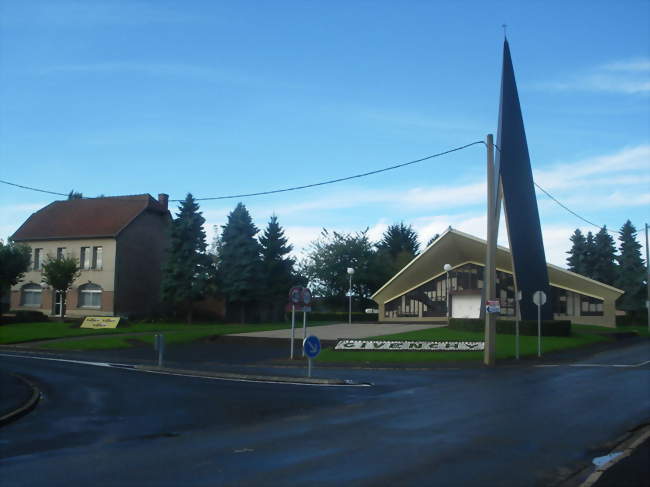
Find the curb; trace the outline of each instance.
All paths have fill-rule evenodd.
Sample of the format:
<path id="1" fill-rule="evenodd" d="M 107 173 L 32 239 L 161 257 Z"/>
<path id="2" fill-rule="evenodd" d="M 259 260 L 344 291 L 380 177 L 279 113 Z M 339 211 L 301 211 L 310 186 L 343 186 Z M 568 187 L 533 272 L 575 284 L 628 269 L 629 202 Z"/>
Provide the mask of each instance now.
<path id="1" fill-rule="evenodd" d="M 151 366 L 145 366 L 140 365 L 133 367 L 137 370 L 148 372 L 172 373 L 173 374 L 220 379 L 242 380 L 260 382 L 269 382 L 299 384 L 339 385 L 350 385 L 361 384 L 349 380 L 284 376 L 275 376 L 218 372 L 202 371 Z"/>
<path id="2" fill-rule="evenodd" d="M 0 426 L 3 426 L 19 418 L 34 409 L 40 400 L 41 394 L 40 390 L 31 382 L 18 374 L 10 374 L 24 382 L 32 389 L 32 395 L 23 405 L 0 417 Z"/>
<path id="3" fill-rule="evenodd" d="M 650 426 L 646 426 L 642 430 L 640 434 L 625 444 L 625 442 L 611 452 L 620 454 L 618 455 L 599 467 L 592 473 L 589 476 L 579 487 L 593 487 L 599 480 L 604 473 L 615 465 L 620 461 L 630 456 L 634 451 L 638 447 L 646 441 L 650 436 Z"/>

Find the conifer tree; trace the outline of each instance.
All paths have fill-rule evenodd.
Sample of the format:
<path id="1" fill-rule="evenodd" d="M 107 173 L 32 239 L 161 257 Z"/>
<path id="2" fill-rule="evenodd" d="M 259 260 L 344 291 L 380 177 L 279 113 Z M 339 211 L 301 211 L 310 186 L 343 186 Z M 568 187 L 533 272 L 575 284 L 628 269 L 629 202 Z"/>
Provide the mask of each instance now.
<path id="1" fill-rule="evenodd" d="M 262 259 L 261 263 L 265 286 L 263 292 L 263 298 L 266 306 L 271 315 L 272 320 L 278 320 L 283 306 L 286 302 L 289 289 L 294 283 L 294 273 L 293 268 L 295 260 L 287 256 L 293 249 L 284 235 L 284 231 L 277 221 L 277 217 L 273 214 L 266 229 L 259 239 Z"/>
<path id="2" fill-rule="evenodd" d="M 593 273 L 592 278 L 598 281 L 606 284 L 613 285 L 617 277 L 617 268 L 615 252 L 616 250 L 614 240 L 608 232 L 605 225 L 599 231 L 594 238 Z"/>
<path id="3" fill-rule="evenodd" d="M 221 237 L 221 249 L 219 273 L 222 283 L 222 289 L 229 305 L 234 305 L 239 307 L 241 323 L 246 323 L 246 307 L 258 299 L 260 295 L 260 291 L 262 286 L 260 282 L 261 276 L 260 246 L 255 237 L 258 232 L 247 209 L 243 204 L 239 203 L 233 211 L 229 214 L 227 224 L 223 226 L 223 231 Z"/>
<path id="4" fill-rule="evenodd" d="M 214 267 L 210 258 L 206 251 L 206 235 L 203 229 L 204 219 L 198 205 L 189 192 L 186 199 L 180 203 L 177 217 L 171 224 L 170 246 L 168 252 L 168 257 L 163 269 L 162 293 L 164 301 L 175 307 L 183 307 L 187 314 L 187 322 L 192 323 L 194 303 L 203 299 L 212 291 L 212 284 L 214 273 Z"/>
<path id="5" fill-rule="evenodd" d="M 566 253 L 570 256 L 567 258 L 568 270 L 579 274 L 586 275 L 585 268 L 585 262 L 587 242 L 583 233 L 577 228 L 569 240 L 572 242 L 572 248 Z"/>
<path id="6" fill-rule="evenodd" d="M 588 231 L 585 241 L 583 262 L 583 267 L 584 273 L 582 274 L 592 279 L 594 278 L 595 260 L 595 241 L 594 236 L 591 231 Z"/>
<path id="7" fill-rule="evenodd" d="M 619 299 L 617 304 L 619 309 L 627 311 L 634 311 L 643 309 L 645 297 L 645 289 L 644 282 L 646 273 L 641 255 L 641 246 L 637 239 L 637 233 L 636 229 L 629 219 L 621 228 L 619 232 L 619 254 L 617 258 L 619 266 L 618 278 L 615 285 L 626 292 Z"/>

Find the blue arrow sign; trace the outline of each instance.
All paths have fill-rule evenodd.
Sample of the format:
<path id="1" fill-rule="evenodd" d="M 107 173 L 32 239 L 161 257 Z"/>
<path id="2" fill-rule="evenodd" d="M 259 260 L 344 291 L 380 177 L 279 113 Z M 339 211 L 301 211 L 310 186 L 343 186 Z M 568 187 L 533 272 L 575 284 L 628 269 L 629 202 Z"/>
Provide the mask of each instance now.
<path id="1" fill-rule="evenodd" d="M 319 338 L 313 335 L 310 335 L 304 339 L 303 344 L 304 351 L 306 356 L 311 359 L 315 358 L 320 353 L 321 349 L 321 344 Z"/>

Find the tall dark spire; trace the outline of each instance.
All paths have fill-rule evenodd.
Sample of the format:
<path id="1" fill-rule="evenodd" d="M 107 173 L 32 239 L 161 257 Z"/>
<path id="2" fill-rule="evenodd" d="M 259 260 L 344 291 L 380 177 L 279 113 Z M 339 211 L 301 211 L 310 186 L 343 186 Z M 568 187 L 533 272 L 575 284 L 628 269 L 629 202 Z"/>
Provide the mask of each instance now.
<path id="1" fill-rule="evenodd" d="M 497 158 L 496 169 L 499 173 L 503 192 L 504 206 L 515 278 L 522 297 L 520 306 L 522 319 L 537 319 L 537 308 L 532 301 L 533 292 L 540 290 L 547 294 L 547 304 L 542 307 L 542 319 L 552 319 L 552 308 L 549 283 L 540 222 L 525 131 L 508 41 L 505 38 L 504 43 L 500 106 L 497 141 Z"/>

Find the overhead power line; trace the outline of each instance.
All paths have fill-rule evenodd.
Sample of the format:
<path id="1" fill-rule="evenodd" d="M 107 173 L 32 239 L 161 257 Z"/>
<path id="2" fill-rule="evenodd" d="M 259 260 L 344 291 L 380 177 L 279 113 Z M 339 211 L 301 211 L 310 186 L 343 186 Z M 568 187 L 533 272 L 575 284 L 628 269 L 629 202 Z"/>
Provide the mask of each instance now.
<path id="1" fill-rule="evenodd" d="M 61 193 L 40 189 L 26 186 L 2 180 L 0 180 L 0 184 L 1 183 L 21 188 L 39 192 L 56 195 L 67 196 L 69 195 L 67 194 Z"/>
<path id="2" fill-rule="evenodd" d="M 553 201 L 561 207 L 576 217 L 585 222 L 597 228 L 601 229 L 607 227 L 604 225 L 599 225 L 589 220 L 572 210 L 556 198 L 550 193 L 533 180 L 533 184 Z M 500 148 L 494 143 L 494 147 L 500 152 L 501 152 Z M 617 235 L 617 233 L 613 231 L 607 230 L 611 234 Z"/>
<path id="3" fill-rule="evenodd" d="M 486 145 L 485 141 L 477 141 L 434 154 L 418 159 L 363 173 L 304 185 L 264 191 L 259 192 L 217 196 L 212 197 L 194 198 L 198 201 L 221 200 L 274 194 L 294 191 L 321 186 L 327 185 L 350 180 L 357 179 L 404 167 L 435 158 L 465 149 L 475 145 Z M 600 229 L 605 226 L 599 225 L 587 219 L 571 209 L 534 181 L 534 185 L 558 205 L 579 219 L 595 227 Z M 33 191 L 62 196 L 68 196 L 68 193 L 61 193 L 22 185 L 14 183 L 8 181 L 0 180 L 1 183 Z M 185 200 L 179 199 L 171 199 L 170 202 L 180 202 Z M 500 148 L 494 143 L 494 147 L 500 152 Z M 608 230 L 608 232 L 616 235 L 616 232 Z"/>
<path id="4" fill-rule="evenodd" d="M 198 201 L 230 199 L 266 195 L 293 191 L 332 184 L 349 180 L 361 178 L 372 175 L 396 169 L 452 153 L 476 145 L 485 144 L 485 141 L 476 141 L 471 143 L 412 161 L 398 164 L 384 168 L 355 175 L 304 185 L 272 190 L 253 193 L 220 196 L 199 198 L 194 199 Z M 175 199 L 169 201 L 179 202 L 184 200 Z"/>

